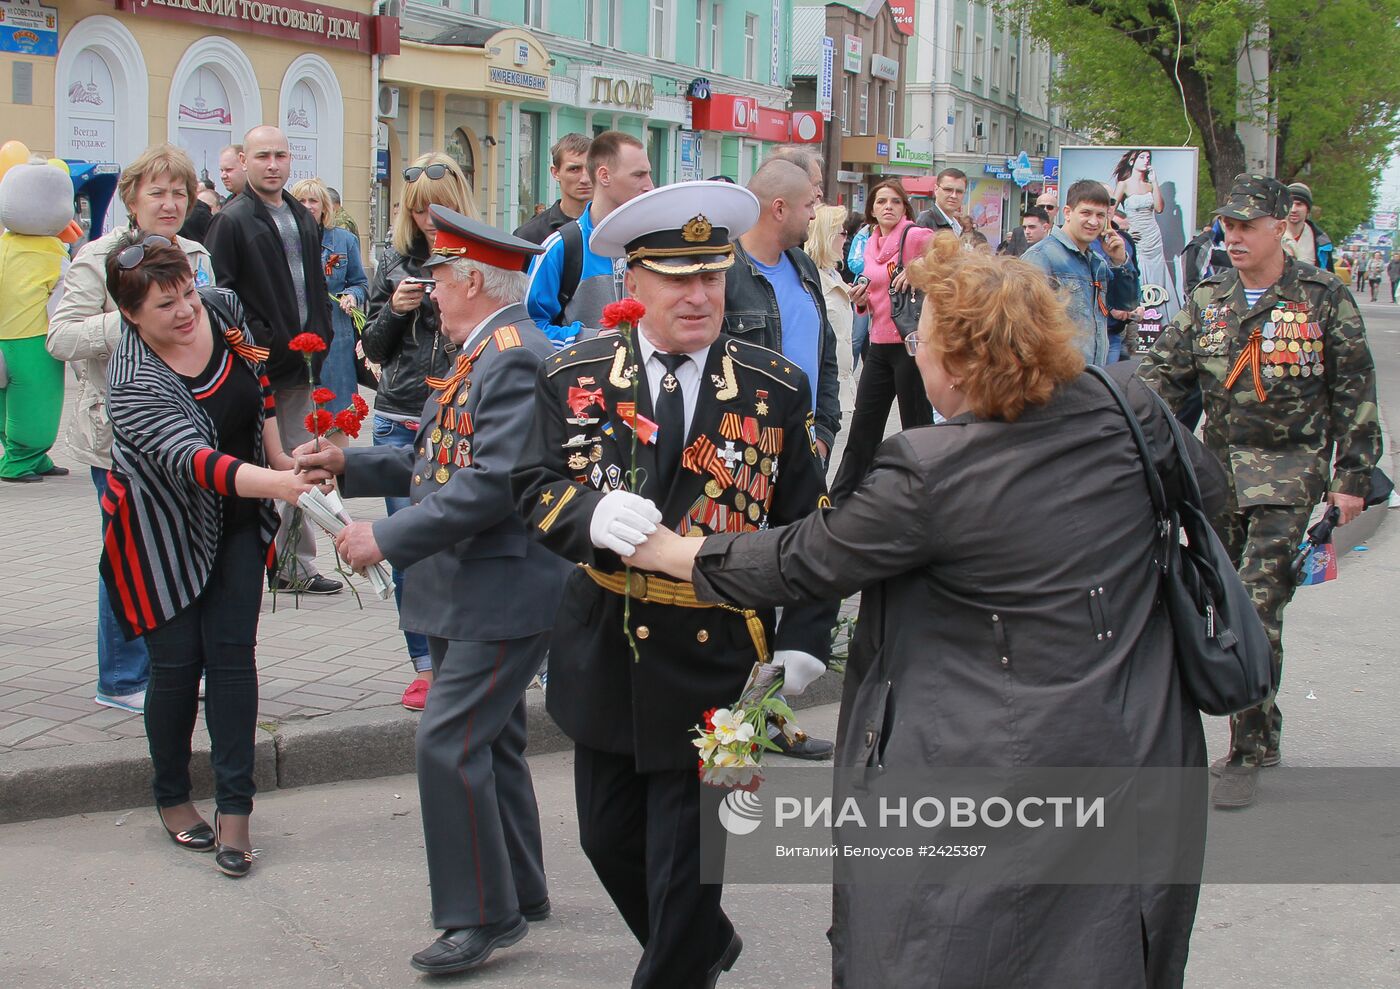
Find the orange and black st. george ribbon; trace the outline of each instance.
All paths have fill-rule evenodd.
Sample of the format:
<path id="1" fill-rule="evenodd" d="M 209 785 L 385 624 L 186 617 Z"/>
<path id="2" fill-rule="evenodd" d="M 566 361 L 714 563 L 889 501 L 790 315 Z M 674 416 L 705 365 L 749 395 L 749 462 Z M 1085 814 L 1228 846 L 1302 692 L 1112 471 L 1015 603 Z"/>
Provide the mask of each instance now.
<path id="1" fill-rule="evenodd" d="M 1223 384 L 1227 390 L 1232 388 L 1247 366 L 1252 372 L 1253 387 L 1258 400 L 1262 402 L 1266 400 L 1266 393 L 1263 386 L 1261 373 L 1262 355 L 1262 335 L 1260 330 L 1256 328 L 1251 333 L 1246 345 Z"/>

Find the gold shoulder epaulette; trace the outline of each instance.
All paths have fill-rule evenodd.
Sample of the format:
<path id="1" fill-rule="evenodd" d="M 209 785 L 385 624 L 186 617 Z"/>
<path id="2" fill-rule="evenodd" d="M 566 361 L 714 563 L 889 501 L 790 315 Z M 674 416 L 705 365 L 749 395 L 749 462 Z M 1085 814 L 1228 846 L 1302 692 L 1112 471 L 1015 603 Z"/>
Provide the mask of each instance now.
<path id="1" fill-rule="evenodd" d="M 726 352 L 734 362 L 759 373 L 784 385 L 791 390 L 797 391 L 796 377 L 801 370 L 780 353 L 752 343 L 731 339 L 726 346 Z"/>
<path id="2" fill-rule="evenodd" d="M 493 336 L 498 351 L 503 351 L 523 345 L 518 332 L 514 324 L 496 329 Z"/>
<path id="3" fill-rule="evenodd" d="M 595 338 L 568 346 L 546 362 L 546 376 L 550 377 L 559 372 L 577 366 L 612 359 L 617 348 L 624 344 L 620 336 Z"/>

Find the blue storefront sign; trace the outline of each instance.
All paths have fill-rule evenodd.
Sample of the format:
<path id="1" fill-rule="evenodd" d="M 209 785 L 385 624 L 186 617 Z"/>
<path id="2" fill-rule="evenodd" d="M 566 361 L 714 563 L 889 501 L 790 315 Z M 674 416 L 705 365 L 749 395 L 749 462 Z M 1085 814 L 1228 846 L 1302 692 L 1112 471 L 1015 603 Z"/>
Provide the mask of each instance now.
<path id="1" fill-rule="evenodd" d="M 1059 170 L 1060 162 L 1059 158 L 1054 158 L 1048 157 L 1043 159 L 1043 168 L 1042 173 L 1045 180 L 1052 182 L 1058 182 L 1059 178 Z"/>
<path id="2" fill-rule="evenodd" d="M 42 5 L 35 0 L 0 0 L 0 51 L 39 56 L 56 56 L 58 51 L 58 16 L 56 8 Z"/>
<path id="3" fill-rule="evenodd" d="M 876 152 L 877 156 L 888 158 L 889 152 L 889 142 L 876 142 Z"/>

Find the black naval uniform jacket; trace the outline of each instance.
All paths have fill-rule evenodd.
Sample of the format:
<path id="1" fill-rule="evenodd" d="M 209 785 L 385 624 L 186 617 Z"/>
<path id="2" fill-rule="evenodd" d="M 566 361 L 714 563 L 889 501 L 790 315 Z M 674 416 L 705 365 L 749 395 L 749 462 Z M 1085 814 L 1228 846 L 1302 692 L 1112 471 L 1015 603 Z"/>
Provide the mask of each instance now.
<path id="1" fill-rule="evenodd" d="M 632 601 L 630 623 L 639 654 L 635 659 L 623 629 L 624 598 L 599 586 L 580 568 L 570 576 L 554 629 L 550 652 L 549 713 L 574 742 L 602 751 L 634 755 L 638 772 L 694 769 L 698 762 L 690 731 L 706 710 L 735 702 L 757 657 L 743 616 L 730 611 Z M 778 353 L 722 335 L 710 347 L 681 464 L 665 497 L 658 497 L 655 443 L 636 443 L 640 494 L 656 502 L 665 525 L 686 535 L 747 531 L 790 523 L 829 503 L 815 444 L 808 384 L 802 371 Z M 593 546 L 589 530 L 594 508 L 608 490 L 627 487 L 626 474 L 631 464 L 632 427 L 625 403 L 633 402 L 646 421 L 656 419 L 646 377 L 623 336 L 611 335 L 577 342 L 540 366 L 533 429 L 511 480 L 530 535 L 567 560 L 613 574 L 624 571 L 620 556 Z M 773 609 L 759 609 L 770 651 L 797 649 L 826 662 L 838 601 L 785 609 L 779 625 Z"/>

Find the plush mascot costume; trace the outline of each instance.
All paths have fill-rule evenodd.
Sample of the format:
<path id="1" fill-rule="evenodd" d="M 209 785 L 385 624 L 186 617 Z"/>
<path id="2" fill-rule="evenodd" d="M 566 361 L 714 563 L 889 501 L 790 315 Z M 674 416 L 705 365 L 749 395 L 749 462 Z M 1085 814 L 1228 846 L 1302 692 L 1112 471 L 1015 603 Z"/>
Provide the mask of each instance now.
<path id="1" fill-rule="evenodd" d="M 46 353 L 45 342 L 49 317 L 58 300 L 69 256 L 65 245 L 81 238 L 82 230 L 74 221 L 74 191 L 67 164 L 57 159 L 31 159 L 27 147 L 15 140 L 0 146 L 0 265 L 0 415 L 0 481 L 30 482 L 67 474 L 67 469 L 55 466 L 48 453 L 56 439 L 64 397 L 64 365 Z"/>

